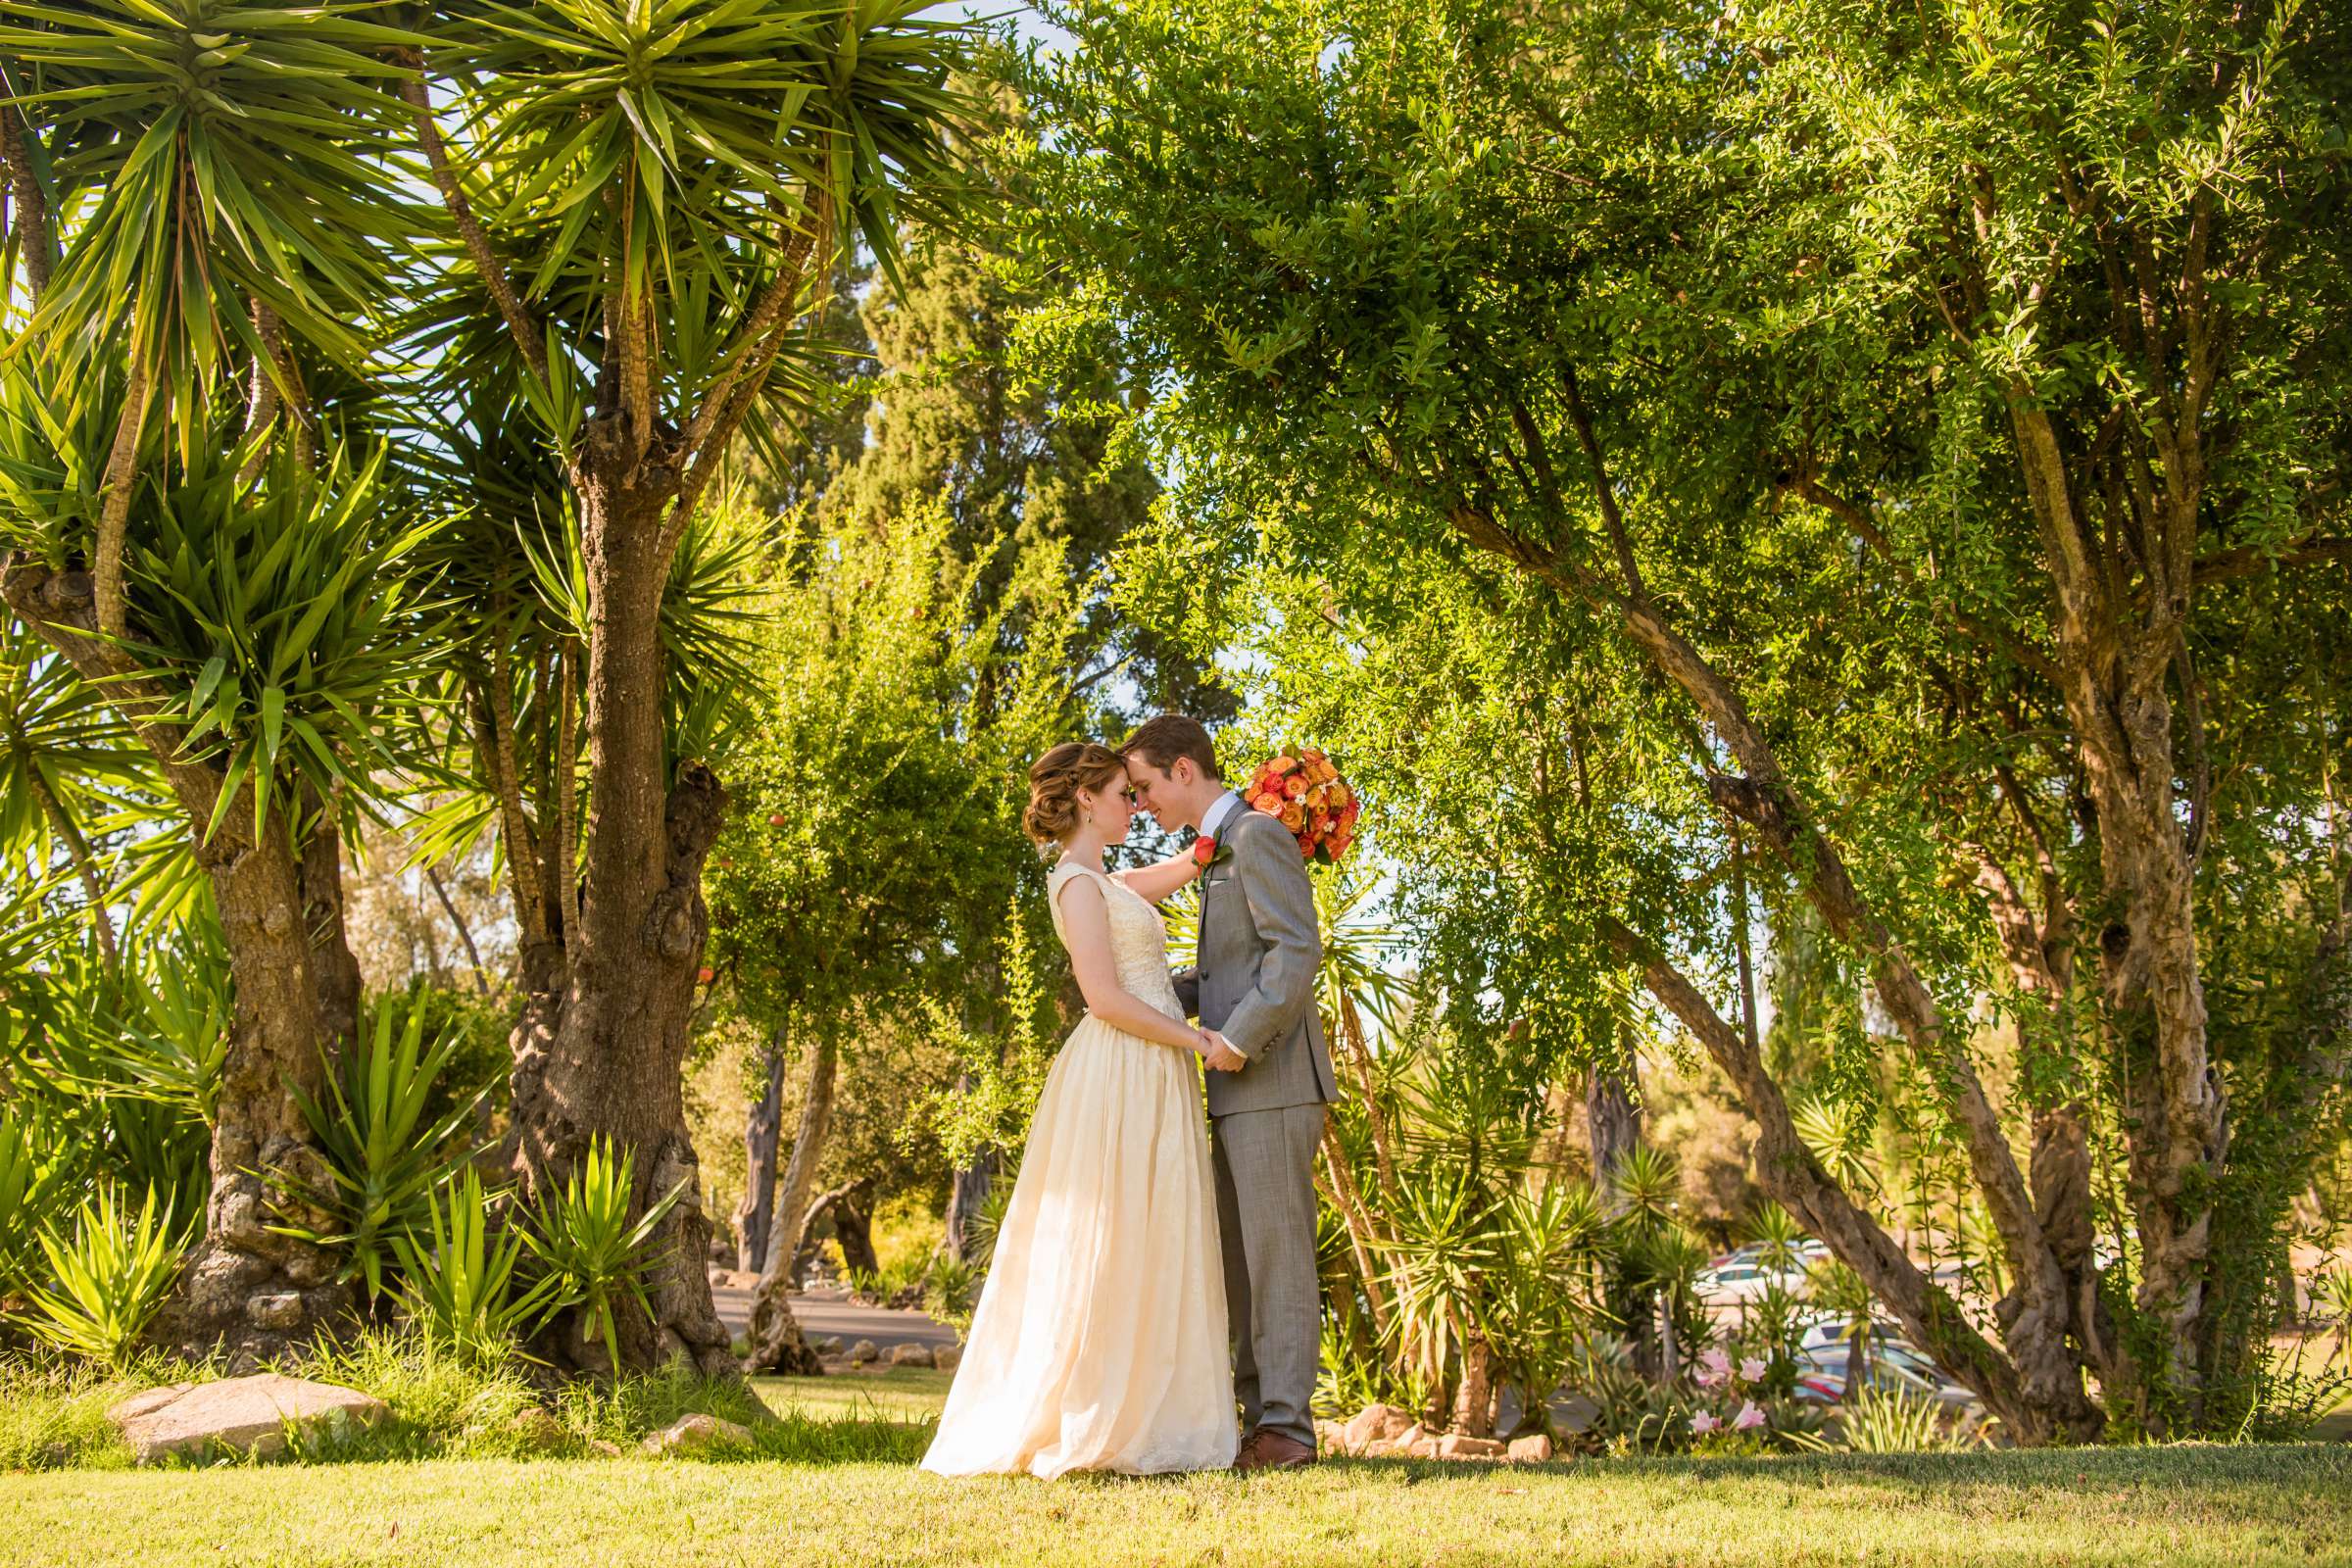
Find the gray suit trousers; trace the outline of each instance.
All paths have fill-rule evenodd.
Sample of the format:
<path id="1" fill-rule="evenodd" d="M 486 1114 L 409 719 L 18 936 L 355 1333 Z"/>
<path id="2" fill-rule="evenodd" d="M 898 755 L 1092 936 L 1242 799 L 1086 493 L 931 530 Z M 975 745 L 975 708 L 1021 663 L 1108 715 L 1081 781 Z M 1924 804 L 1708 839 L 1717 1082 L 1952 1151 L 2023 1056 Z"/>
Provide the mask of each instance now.
<path id="1" fill-rule="evenodd" d="M 1321 1102 L 1212 1116 L 1212 1149 L 1226 1298 L 1234 1350 L 1235 1387 L 1247 1431 L 1261 1426 L 1315 1446 L 1311 1399 L 1319 1372 L 1319 1315 L 1312 1169 L 1327 1111 Z"/>

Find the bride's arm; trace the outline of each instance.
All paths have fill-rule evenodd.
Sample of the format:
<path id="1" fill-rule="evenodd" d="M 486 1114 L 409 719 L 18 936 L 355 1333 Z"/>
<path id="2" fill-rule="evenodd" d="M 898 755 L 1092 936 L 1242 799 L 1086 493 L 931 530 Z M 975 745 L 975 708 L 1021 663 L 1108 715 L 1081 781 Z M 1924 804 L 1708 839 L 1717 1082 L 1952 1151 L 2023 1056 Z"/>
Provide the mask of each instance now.
<path id="1" fill-rule="evenodd" d="M 1156 863 L 1110 873 L 1113 880 L 1154 904 L 1161 903 L 1199 875 L 1200 867 L 1189 848 Z"/>
<path id="2" fill-rule="evenodd" d="M 1204 1051 L 1200 1035 L 1187 1023 L 1170 1017 L 1137 998 L 1120 984 L 1112 953 L 1106 903 L 1102 889 L 1087 875 L 1070 876 L 1054 895 L 1061 901 L 1062 928 L 1075 974 L 1090 1013 L 1113 1027 L 1152 1042 L 1198 1053 Z"/>

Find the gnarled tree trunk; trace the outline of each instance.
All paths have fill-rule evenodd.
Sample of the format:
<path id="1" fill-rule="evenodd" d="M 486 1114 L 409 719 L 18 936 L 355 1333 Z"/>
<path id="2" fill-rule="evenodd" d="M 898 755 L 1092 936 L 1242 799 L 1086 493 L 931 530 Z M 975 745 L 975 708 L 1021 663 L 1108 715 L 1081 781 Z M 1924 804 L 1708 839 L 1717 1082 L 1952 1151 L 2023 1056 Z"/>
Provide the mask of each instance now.
<path id="1" fill-rule="evenodd" d="M 582 547 L 590 597 L 586 687 L 588 752 L 595 784 L 578 929 L 562 932 L 562 989 L 533 997 L 517 1025 L 514 1081 L 516 1171 L 532 1195 L 552 1194 L 600 1136 L 631 1157 L 639 1211 L 674 1188 L 684 1191 L 656 1233 L 647 1283 L 653 1320 L 625 1312 L 618 1321 L 618 1364 L 642 1368 L 683 1357 L 709 1375 L 732 1375 L 731 1339 L 713 1307 L 706 1265 L 710 1226 L 702 1206 L 699 1167 L 683 1116 L 682 1070 L 708 920 L 700 889 L 703 862 L 721 826 L 727 797 L 716 776 L 695 761 L 666 774 L 660 608 L 669 563 L 663 528 L 680 477 L 664 454 L 624 439 L 625 415 L 609 414 L 588 422 L 583 438 Z M 544 1348 L 561 1364 L 605 1372 L 614 1361 L 575 1312 L 554 1324 Z M 542 911 L 559 902 L 540 892 Z"/>
<path id="2" fill-rule="evenodd" d="M 283 814 L 266 819 L 257 838 L 249 796 L 239 792 L 209 839 L 203 835 L 225 781 L 215 767 L 182 757 L 178 727 L 161 718 L 170 697 L 124 652 L 96 638 L 95 595 L 90 575 L 19 561 L 6 568 L 5 598 L 16 612 L 114 703 L 152 753 L 190 827 L 192 852 L 210 881 L 229 958 L 235 993 L 210 1155 L 212 1180 L 204 1227 L 150 1336 L 190 1357 L 223 1353 L 232 1369 L 249 1370 L 345 1320 L 353 1304 L 332 1254 L 270 1229 L 272 1225 L 327 1229 L 327 1218 L 302 1205 L 298 1194 L 326 1188 L 329 1174 L 293 1091 L 324 1099 L 326 1054 L 349 1029 L 357 1004 L 356 965 L 343 939 L 332 824 L 319 827 L 308 852 L 298 852 Z"/>

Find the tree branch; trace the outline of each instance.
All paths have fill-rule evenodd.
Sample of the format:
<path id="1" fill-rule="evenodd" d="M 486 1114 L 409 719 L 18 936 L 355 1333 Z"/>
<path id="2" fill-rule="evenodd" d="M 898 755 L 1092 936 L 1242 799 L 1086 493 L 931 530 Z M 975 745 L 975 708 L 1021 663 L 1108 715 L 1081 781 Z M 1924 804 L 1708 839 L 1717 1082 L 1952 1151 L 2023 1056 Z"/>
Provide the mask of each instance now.
<path id="1" fill-rule="evenodd" d="M 732 364 L 708 392 L 687 428 L 680 451 L 690 466 L 682 482 L 656 559 L 665 563 L 672 555 L 737 429 L 761 389 L 784 341 L 800 294 L 809 279 L 831 266 L 834 208 L 830 192 L 821 192 L 806 228 L 795 228 L 786 241 L 776 274 L 755 304 L 738 332 Z M 819 236 L 826 240 L 820 256 Z"/>
<path id="2" fill-rule="evenodd" d="M 2249 544 L 2197 559 L 2193 566 L 2196 585 L 2255 574 L 2274 565 L 2283 568 L 2352 559 L 2352 539 L 2313 534 L 2274 551 Z"/>
<path id="3" fill-rule="evenodd" d="M 53 263 L 53 243 L 46 196 L 33 168 L 29 150 L 30 138 L 37 134 L 23 118 L 13 94 L 13 85 L 0 86 L 0 159 L 5 159 L 29 301 L 37 306 L 50 280 Z M 5 67 L 0 67 L 0 78 L 5 76 Z"/>
<path id="4" fill-rule="evenodd" d="M 513 284 L 506 268 L 492 248 L 453 166 L 430 104 L 423 52 L 413 47 L 403 51 L 402 63 L 413 74 L 401 78 L 399 93 L 414 113 L 419 145 L 425 154 L 432 176 L 465 246 L 526 363 L 543 385 L 549 380 L 549 364 L 541 326 Z"/>

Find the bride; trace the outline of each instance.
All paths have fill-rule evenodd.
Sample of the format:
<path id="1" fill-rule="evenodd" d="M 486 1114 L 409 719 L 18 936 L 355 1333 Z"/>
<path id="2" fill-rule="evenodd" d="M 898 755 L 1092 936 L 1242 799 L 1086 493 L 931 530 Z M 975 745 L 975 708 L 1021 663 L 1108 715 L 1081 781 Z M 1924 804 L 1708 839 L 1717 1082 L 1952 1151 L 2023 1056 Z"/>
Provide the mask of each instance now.
<path id="1" fill-rule="evenodd" d="M 1054 925 L 1067 949 L 1088 1008 L 1050 1068 L 958 1372 L 923 1468 L 948 1475 L 1024 1471 L 1048 1479 L 1078 1469 L 1140 1474 L 1228 1467 L 1237 1450 L 1236 1413 L 1210 1161 L 1197 1062 L 1210 1048 L 1185 1020 L 1164 961 L 1165 930 L 1154 906 L 1196 873 L 1190 855 L 1110 876 L 1101 869 L 1105 848 L 1124 840 L 1135 810 L 1119 754 L 1090 742 L 1056 746 L 1033 765 L 1025 827 L 1034 839 L 1062 848 L 1048 884 Z"/>

